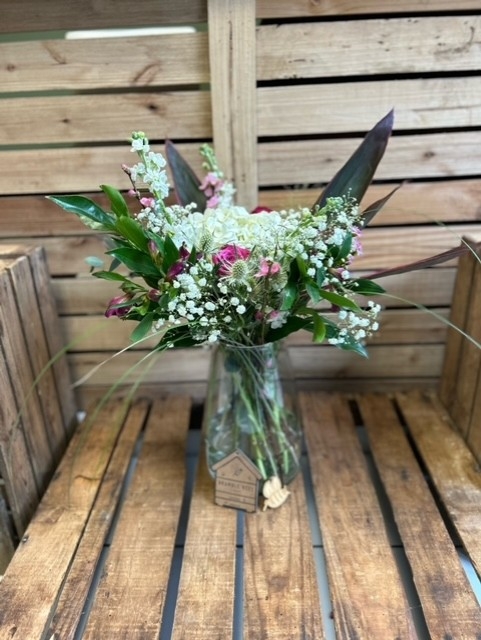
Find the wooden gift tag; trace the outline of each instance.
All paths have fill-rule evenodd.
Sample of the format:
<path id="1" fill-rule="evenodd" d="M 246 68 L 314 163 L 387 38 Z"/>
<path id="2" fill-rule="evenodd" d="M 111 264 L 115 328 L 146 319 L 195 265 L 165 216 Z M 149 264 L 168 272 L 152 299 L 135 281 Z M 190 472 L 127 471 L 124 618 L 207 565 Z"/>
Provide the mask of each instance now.
<path id="1" fill-rule="evenodd" d="M 248 512 L 254 512 L 257 510 L 259 489 L 259 480 L 263 477 L 255 465 L 241 450 L 236 450 L 215 464 L 212 469 L 216 472 L 215 487 L 215 502 L 217 505 L 235 508 L 244 510 Z"/>

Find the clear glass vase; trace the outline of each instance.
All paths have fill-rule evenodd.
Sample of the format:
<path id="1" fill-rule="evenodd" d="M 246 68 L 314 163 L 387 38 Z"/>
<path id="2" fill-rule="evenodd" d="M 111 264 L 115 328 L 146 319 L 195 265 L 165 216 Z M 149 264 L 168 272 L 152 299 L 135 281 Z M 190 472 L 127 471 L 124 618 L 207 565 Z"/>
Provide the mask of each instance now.
<path id="1" fill-rule="evenodd" d="M 287 350 L 277 343 L 254 346 L 240 346 L 221 343 L 217 345 L 212 356 L 203 422 L 203 430 L 206 446 L 207 461 L 210 472 L 214 475 L 213 468 L 215 464 L 236 450 L 241 450 L 256 466 L 264 480 L 277 475 L 284 485 L 291 482 L 300 469 L 302 434 L 295 392 L 295 386 Z"/>

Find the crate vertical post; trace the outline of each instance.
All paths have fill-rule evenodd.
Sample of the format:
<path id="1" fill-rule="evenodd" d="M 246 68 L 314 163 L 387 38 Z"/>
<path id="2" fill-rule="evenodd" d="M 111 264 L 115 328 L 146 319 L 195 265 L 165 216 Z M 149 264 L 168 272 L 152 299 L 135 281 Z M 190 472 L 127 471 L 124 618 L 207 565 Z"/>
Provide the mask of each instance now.
<path id="1" fill-rule="evenodd" d="M 256 6 L 255 0 L 208 0 L 209 50 L 211 86 L 212 120 L 214 144 L 219 163 L 227 178 L 234 180 L 236 187 L 236 202 L 251 209 L 257 205 L 257 124 L 256 101 L 256 24 L 255 20 Z"/>

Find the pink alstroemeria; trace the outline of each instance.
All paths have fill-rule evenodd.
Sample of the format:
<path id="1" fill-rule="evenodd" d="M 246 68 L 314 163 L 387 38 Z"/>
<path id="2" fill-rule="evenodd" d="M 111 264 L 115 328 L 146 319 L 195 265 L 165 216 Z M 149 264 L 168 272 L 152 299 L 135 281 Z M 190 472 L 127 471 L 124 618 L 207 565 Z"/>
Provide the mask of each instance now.
<path id="1" fill-rule="evenodd" d="M 279 273 L 281 270 L 281 266 L 279 262 L 271 261 L 264 258 L 261 260 L 260 267 L 258 273 L 255 273 L 256 277 L 268 277 L 275 274 Z"/>
<path id="2" fill-rule="evenodd" d="M 249 249 L 233 245 L 227 245 L 212 257 L 214 264 L 220 265 L 219 272 L 220 276 L 229 276 L 231 273 L 232 265 L 239 260 L 248 260 L 251 254 Z"/>
<path id="3" fill-rule="evenodd" d="M 128 294 L 123 295 L 112 298 L 110 301 L 104 315 L 108 318 L 114 316 L 118 317 L 122 317 L 127 314 L 131 307 L 131 305 L 123 303 L 128 303 L 131 300 L 132 296 Z"/>
<path id="4" fill-rule="evenodd" d="M 153 209 L 155 206 L 155 199 L 151 197 L 143 197 L 140 199 L 140 203 L 141 203 L 143 207 Z"/>

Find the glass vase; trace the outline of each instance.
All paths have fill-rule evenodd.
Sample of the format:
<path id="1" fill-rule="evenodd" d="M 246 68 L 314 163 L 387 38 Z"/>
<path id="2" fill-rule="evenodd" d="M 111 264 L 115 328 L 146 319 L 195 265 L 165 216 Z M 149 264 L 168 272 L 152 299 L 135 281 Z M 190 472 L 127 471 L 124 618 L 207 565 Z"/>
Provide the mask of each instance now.
<path id="1" fill-rule="evenodd" d="M 291 482 L 300 469 L 302 434 L 295 392 L 295 386 L 287 350 L 277 343 L 254 346 L 241 346 L 222 343 L 216 346 L 212 356 L 203 422 L 203 432 L 205 440 L 208 467 L 212 475 L 214 465 L 236 450 L 241 450 L 257 467 L 264 480 L 276 475 L 284 485 Z"/>

